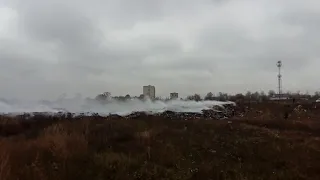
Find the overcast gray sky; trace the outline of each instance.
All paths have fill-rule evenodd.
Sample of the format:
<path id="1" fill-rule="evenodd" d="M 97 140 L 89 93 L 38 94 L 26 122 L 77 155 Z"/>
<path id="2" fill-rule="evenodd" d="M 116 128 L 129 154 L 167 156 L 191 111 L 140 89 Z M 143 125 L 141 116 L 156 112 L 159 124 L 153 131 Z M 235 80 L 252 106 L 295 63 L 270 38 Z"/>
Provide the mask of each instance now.
<path id="1" fill-rule="evenodd" d="M 319 79 L 320 75 L 320 0 L 153 0 L 23 0 L 0 0 L 0 97 L 11 98 L 21 98 L 25 97 L 38 99 L 55 98 L 64 93 L 71 95 L 79 92 L 84 96 L 94 96 L 99 92 L 109 91 L 114 95 L 138 95 L 142 93 L 142 85 L 156 85 L 157 96 L 165 96 L 174 91 L 184 95 L 195 93 L 217 92 L 221 91 L 230 93 L 276 89 L 277 68 L 276 61 L 283 60 L 283 82 L 284 90 L 295 91 L 299 90 L 312 92 L 320 89 Z"/>

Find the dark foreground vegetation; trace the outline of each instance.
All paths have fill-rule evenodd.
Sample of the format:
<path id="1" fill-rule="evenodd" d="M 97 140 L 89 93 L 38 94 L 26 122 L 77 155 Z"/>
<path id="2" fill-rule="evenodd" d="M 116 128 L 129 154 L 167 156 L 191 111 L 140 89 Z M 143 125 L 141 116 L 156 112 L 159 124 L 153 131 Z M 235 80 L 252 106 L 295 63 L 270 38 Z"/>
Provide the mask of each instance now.
<path id="1" fill-rule="evenodd" d="M 256 180 L 263 179 L 320 179 L 320 118 L 320 112 L 317 108 L 305 105 L 299 106 L 295 105 L 289 106 L 290 114 L 287 119 L 282 118 L 285 110 L 289 107 L 276 104 L 257 104 L 240 108 L 243 112 L 238 112 L 237 116 L 229 119 L 219 120 L 190 119 L 186 120 L 165 118 L 160 116 L 143 116 L 132 119 L 116 117 L 103 118 L 98 116 L 73 118 L 36 116 L 32 118 L 14 117 L 0 117 L 0 180 L 14 180 L 18 179 L 29 180 L 39 179 L 43 180 L 52 179 L 58 180 L 81 179 L 85 180 L 116 179 L 157 179 L 197 179 L 202 180 L 211 179 L 215 180 L 222 179 Z"/>

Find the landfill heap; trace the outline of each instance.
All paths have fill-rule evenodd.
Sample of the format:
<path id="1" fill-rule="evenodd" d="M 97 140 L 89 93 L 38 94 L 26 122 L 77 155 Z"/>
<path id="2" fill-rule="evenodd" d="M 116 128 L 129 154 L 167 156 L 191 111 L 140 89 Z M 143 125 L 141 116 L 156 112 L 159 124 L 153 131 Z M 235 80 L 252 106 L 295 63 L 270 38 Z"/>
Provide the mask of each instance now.
<path id="1" fill-rule="evenodd" d="M 124 116 L 116 115 L 118 114 L 101 115 L 98 113 L 89 112 L 87 113 L 77 113 L 79 114 L 68 112 L 61 112 L 55 113 L 41 112 L 25 113 L 15 116 L 24 119 L 40 119 L 44 117 L 49 118 L 71 119 L 76 118 L 76 119 L 84 117 L 102 118 L 109 119 L 139 119 L 149 117 L 159 117 L 167 119 L 187 120 L 190 119 L 217 119 L 215 120 L 231 118 L 235 116 L 237 109 L 235 104 L 226 104 L 222 105 L 216 105 L 209 109 L 201 110 L 203 111 L 198 113 L 192 112 L 183 112 L 165 111 L 161 113 L 143 112 L 144 111 L 138 112 L 134 112 L 128 115 Z"/>
<path id="2" fill-rule="evenodd" d="M 149 114 L 146 112 L 135 112 L 131 114 L 124 117 L 124 118 L 129 119 L 139 119 L 145 117 L 151 116 L 155 116 L 164 118 L 169 119 L 179 119 L 183 120 L 194 119 L 217 119 L 215 120 L 231 118 L 235 115 L 236 106 L 233 104 L 227 104 L 219 106 L 215 106 L 210 109 L 204 110 L 203 109 L 201 113 L 187 112 L 182 112 L 166 111 L 161 113 L 153 114 Z"/>

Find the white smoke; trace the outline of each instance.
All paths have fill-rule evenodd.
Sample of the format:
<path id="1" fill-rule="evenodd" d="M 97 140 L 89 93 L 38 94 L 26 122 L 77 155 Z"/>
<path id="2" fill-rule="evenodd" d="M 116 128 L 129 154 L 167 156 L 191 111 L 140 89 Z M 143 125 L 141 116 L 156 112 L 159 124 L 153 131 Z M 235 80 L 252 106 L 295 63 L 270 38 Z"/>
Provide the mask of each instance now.
<path id="1" fill-rule="evenodd" d="M 74 113 L 78 114 L 83 113 L 98 113 L 101 115 L 107 115 L 111 114 L 126 115 L 130 114 L 133 112 L 142 111 L 152 113 L 160 113 L 168 110 L 176 112 L 190 112 L 201 113 L 202 110 L 209 109 L 216 105 L 230 104 L 234 102 L 207 101 L 185 101 L 179 100 L 165 101 L 154 101 L 148 100 L 142 101 L 138 99 L 132 99 L 125 101 L 110 100 L 110 101 L 102 103 L 95 100 L 90 99 L 76 98 L 61 98 L 54 101 L 11 101 L 13 102 L 8 101 L 0 100 L 0 114 L 16 114 L 38 112 L 56 113 L 62 111 Z"/>

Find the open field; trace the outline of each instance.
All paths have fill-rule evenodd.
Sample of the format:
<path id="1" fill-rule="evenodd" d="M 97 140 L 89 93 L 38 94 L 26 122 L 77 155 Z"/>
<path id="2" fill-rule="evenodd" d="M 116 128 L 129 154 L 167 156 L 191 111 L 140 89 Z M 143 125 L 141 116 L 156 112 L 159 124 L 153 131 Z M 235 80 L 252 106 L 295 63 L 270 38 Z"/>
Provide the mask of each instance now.
<path id="1" fill-rule="evenodd" d="M 277 104 L 253 104 L 239 106 L 234 117 L 222 120 L 205 120 L 197 118 L 185 120 L 142 115 L 133 119 L 117 117 L 101 117 L 97 116 L 72 118 L 67 117 L 54 117 L 36 116 L 26 120 L 22 117 L 0 117 L 0 180 L 27 179 L 86 179 L 120 179 L 202 179 L 244 179 L 320 179 L 320 109 L 310 105 L 302 105 L 299 109 L 296 105 L 288 107 Z M 283 115 L 287 110 L 290 114 L 288 119 L 284 120 Z"/>

